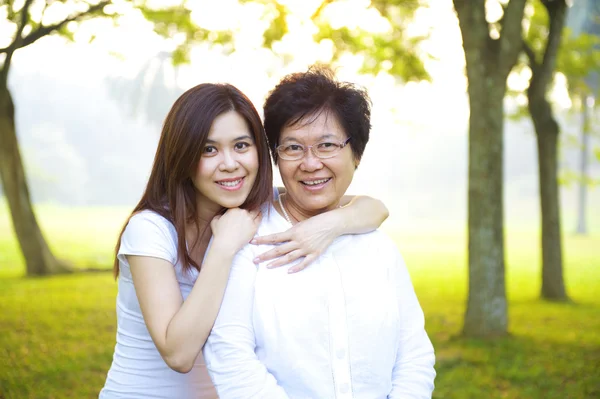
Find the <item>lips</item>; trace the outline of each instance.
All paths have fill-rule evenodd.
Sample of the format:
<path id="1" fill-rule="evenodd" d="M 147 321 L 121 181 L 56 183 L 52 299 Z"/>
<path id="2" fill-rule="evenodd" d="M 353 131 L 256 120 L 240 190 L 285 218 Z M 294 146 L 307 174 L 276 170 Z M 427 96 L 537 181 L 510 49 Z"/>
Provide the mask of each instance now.
<path id="1" fill-rule="evenodd" d="M 214 182 L 224 189 L 229 190 L 235 190 L 239 189 L 242 185 L 245 178 L 246 177 L 237 177 L 233 178 L 229 178 L 216 181 Z"/>
<path id="2" fill-rule="evenodd" d="M 324 184 L 331 180 L 331 178 L 321 178 L 323 179 L 318 179 L 302 180 L 299 182 L 307 186 L 316 186 Z"/>
<path id="3" fill-rule="evenodd" d="M 217 181 L 217 183 L 226 187 L 233 187 L 239 184 L 242 180 L 242 178 L 231 181 Z"/>

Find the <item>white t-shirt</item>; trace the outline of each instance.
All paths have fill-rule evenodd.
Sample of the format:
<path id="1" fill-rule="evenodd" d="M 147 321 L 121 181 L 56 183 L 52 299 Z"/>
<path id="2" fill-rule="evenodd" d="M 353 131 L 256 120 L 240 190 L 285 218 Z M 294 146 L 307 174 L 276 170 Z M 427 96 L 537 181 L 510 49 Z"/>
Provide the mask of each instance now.
<path id="1" fill-rule="evenodd" d="M 149 398 L 172 399 L 214 399 L 218 397 L 208 375 L 202 353 L 199 354 L 193 368 L 189 373 L 181 374 L 169 368 L 160 355 L 146 327 L 137 298 L 126 255 L 150 256 L 166 260 L 174 264 L 177 280 L 184 300 L 187 298 L 198 276 L 198 272 L 193 269 L 188 273 L 184 273 L 177 255 L 177 235 L 174 225 L 155 212 L 146 210 L 134 215 L 130 220 L 122 236 L 118 256 L 120 272 L 118 280 L 118 293 L 116 302 L 117 320 L 116 346 L 111 367 L 108 373 L 106 383 L 99 396 L 100 399 L 145 399 Z"/>

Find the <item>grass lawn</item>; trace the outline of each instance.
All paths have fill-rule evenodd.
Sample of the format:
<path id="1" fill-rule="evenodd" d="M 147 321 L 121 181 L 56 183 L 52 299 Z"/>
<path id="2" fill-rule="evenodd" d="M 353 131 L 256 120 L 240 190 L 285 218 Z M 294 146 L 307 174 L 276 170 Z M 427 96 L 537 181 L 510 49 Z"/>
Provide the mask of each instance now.
<path id="1" fill-rule="evenodd" d="M 565 237 L 565 269 L 567 286 L 574 303 L 549 303 L 538 300 L 539 275 L 538 236 L 522 232 L 508 232 L 507 237 L 507 285 L 509 301 L 510 336 L 491 341 L 458 338 L 465 306 L 467 277 L 464 232 L 444 233 L 437 234 L 394 233 L 409 266 L 414 284 L 427 317 L 427 328 L 436 348 L 438 373 L 434 398 L 584 399 L 600 397 L 600 237 Z M 115 303 L 116 285 L 109 273 L 88 273 L 46 278 L 22 278 L 23 267 L 5 210 L 0 208 L 0 378 L 0 399 L 95 398 L 103 384 L 111 360 L 115 337 Z M 114 239 L 128 209 L 67 209 L 52 207 L 40 207 L 37 214 L 54 251 L 78 267 L 110 267 Z"/>

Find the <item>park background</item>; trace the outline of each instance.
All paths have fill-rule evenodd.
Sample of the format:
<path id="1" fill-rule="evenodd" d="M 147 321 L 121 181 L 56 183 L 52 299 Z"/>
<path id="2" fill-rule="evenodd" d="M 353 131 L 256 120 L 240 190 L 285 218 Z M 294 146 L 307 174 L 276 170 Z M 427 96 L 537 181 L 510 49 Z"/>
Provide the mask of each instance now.
<path id="1" fill-rule="evenodd" d="M 15 120 L 21 155 L 37 220 L 53 253 L 78 273 L 28 277 L 6 199 L 0 200 L 0 398 L 95 398 L 104 383 L 115 342 L 115 283 L 111 274 L 115 241 L 124 221 L 141 194 L 149 173 L 164 116 L 179 93 L 201 82 L 230 82 L 248 95 L 260 112 L 266 94 L 286 73 L 304 70 L 315 62 L 331 62 L 335 40 L 314 41 L 315 27 L 310 18 L 323 1 L 242 2 L 227 0 L 187 2 L 194 23 L 216 35 L 187 47 L 184 62 L 173 67 L 173 55 L 180 38 L 164 39 L 141 13 L 127 7 L 127 1 L 114 2 L 125 15 L 114 27 L 112 21 L 93 19 L 67 30 L 66 36 L 48 36 L 14 53 L 8 83 L 15 105 Z M 559 154 L 560 203 L 564 277 L 568 300 L 552 301 L 541 299 L 541 223 L 536 136 L 531 119 L 522 108 L 530 74 L 516 67 L 508 80 L 509 93 L 505 100 L 504 151 L 504 227 L 508 332 L 494 337 L 467 337 L 462 334 L 468 293 L 468 229 L 469 103 L 462 38 L 454 5 L 450 0 L 422 2 L 404 28 L 408 37 L 422 37 L 417 49 L 430 80 L 402 79 L 391 74 L 393 64 L 404 60 L 389 59 L 387 68 L 373 73 L 363 69 L 365 57 L 347 50 L 332 62 L 339 78 L 365 85 L 373 99 L 372 136 L 349 192 L 381 198 L 391 212 L 382 228 L 394 238 L 406 260 L 426 317 L 426 325 L 437 352 L 436 398 L 600 398 L 600 190 L 596 187 L 600 174 L 600 161 L 594 153 L 600 144 L 600 113 L 594 103 L 589 108 L 590 132 L 585 183 L 586 201 L 582 210 L 580 177 L 582 109 L 564 73 L 557 73 L 548 95 L 561 128 Z M 392 28 L 367 0 L 330 1 L 321 11 L 333 27 L 384 34 Z M 600 5 L 594 0 L 575 0 L 565 21 L 571 32 L 581 28 L 584 17 L 594 12 L 600 19 Z M 285 6 L 285 31 L 265 48 L 265 31 L 277 25 L 271 16 Z M 486 1 L 488 20 L 494 20 L 508 1 Z M 8 22 L 0 26 L 1 46 L 9 46 L 13 28 Z M 0 15 L 9 7 L 19 8 L 22 0 L 0 4 Z M 531 1 L 527 6 L 531 15 L 540 8 Z M 48 8 L 60 18 L 65 9 Z M 153 8 L 175 2 L 154 1 Z M 68 8 L 77 2 L 57 2 Z M 582 214 L 586 223 L 585 232 L 580 227 Z"/>

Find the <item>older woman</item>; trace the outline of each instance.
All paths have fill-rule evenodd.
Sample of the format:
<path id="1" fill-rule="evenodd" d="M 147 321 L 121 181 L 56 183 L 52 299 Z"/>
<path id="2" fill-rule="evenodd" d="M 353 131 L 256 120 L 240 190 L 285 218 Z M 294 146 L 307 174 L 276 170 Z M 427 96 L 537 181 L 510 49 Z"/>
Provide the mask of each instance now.
<path id="1" fill-rule="evenodd" d="M 208 370 L 221 399 L 238 398 L 347 398 L 368 399 L 391 398 L 431 398 L 435 376 L 433 348 L 424 328 L 424 317 L 402 258 L 392 241 L 380 231 L 366 234 L 340 237 L 302 274 L 289 274 L 283 269 L 269 269 L 263 264 L 254 265 L 253 258 L 266 248 L 247 246 L 241 250 L 234 261 L 222 306 L 204 349 Z M 337 82 L 328 69 L 312 68 L 308 72 L 289 75 L 278 84 L 266 100 L 264 109 L 265 127 L 275 160 L 287 191 L 265 210 L 258 234 L 274 234 L 310 217 L 337 208 L 351 182 L 368 140 L 370 128 L 370 104 L 367 94 L 351 84 Z"/>

